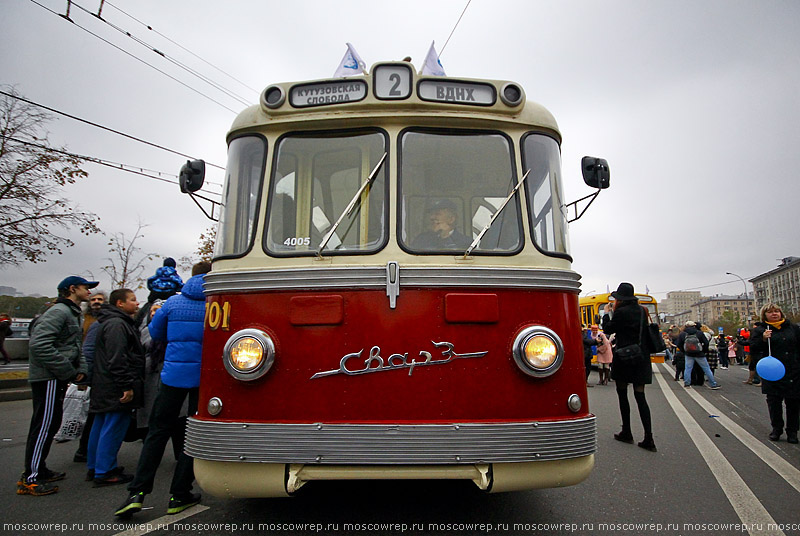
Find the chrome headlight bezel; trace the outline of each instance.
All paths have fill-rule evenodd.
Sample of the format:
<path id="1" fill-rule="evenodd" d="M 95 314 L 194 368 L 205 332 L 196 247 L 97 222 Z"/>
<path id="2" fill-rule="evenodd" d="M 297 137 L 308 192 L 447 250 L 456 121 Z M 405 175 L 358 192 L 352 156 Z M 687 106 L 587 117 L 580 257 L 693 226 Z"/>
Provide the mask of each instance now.
<path id="1" fill-rule="evenodd" d="M 231 376 L 242 381 L 252 381 L 258 379 L 268 372 L 274 363 L 275 353 L 275 345 L 272 339 L 268 334 L 261 330 L 253 328 L 247 328 L 239 331 L 233 334 L 227 341 L 223 350 L 223 362 L 226 369 Z M 233 364 L 232 355 L 232 350 L 235 344 L 246 338 L 250 338 L 254 340 L 261 346 L 262 354 L 262 358 L 258 364 L 250 368 L 245 370 L 238 368 Z"/>
<path id="2" fill-rule="evenodd" d="M 515 339 L 512 347 L 514 359 L 518 367 L 526 374 L 533 377 L 542 378 L 550 376 L 558 370 L 563 362 L 564 354 L 564 346 L 559 336 L 552 330 L 543 326 L 529 326 L 520 331 Z M 552 363 L 548 366 L 543 368 L 538 368 L 534 366 L 525 358 L 524 351 L 525 347 L 530 340 L 536 337 L 544 337 L 550 340 L 556 346 L 556 356 Z"/>

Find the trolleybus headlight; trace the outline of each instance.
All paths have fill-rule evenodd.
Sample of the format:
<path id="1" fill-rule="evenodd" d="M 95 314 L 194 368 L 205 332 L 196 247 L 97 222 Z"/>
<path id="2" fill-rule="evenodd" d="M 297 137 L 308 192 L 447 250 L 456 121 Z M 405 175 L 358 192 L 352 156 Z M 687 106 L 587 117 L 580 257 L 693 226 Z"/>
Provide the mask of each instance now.
<path id="1" fill-rule="evenodd" d="M 517 336 L 513 345 L 513 353 L 515 361 L 521 370 L 528 375 L 536 377 L 544 377 L 552 375 L 560 368 L 564 355 L 563 345 L 557 334 L 548 328 L 541 326 L 533 326 L 523 329 Z"/>
<path id="2" fill-rule="evenodd" d="M 226 370 L 235 378 L 246 381 L 254 380 L 264 375 L 271 367 L 274 361 L 275 353 L 275 346 L 270 336 L 258 329 L 244 329 L 232 335 L 224 347 L 223 359 Z"/>

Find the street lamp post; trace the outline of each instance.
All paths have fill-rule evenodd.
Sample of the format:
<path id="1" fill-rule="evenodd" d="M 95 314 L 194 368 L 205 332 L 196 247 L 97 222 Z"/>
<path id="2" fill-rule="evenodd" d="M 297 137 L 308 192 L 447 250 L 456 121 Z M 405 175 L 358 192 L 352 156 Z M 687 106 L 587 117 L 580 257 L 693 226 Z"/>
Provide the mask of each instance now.
<path id="1" fill-rule="evenodd" d="M 749 327 L 750 321 L 751 319 L 749 315 L 749 300 L 747 287 L 746 283 L 742 277 L 736 274 L 730 272 L 726 272 L 726 275 L 731 275 L 736 277 L 742 281 L 744 287 L 745 293 L 746 310 L 746 314 L 748 318 L 746 327 Z"/>

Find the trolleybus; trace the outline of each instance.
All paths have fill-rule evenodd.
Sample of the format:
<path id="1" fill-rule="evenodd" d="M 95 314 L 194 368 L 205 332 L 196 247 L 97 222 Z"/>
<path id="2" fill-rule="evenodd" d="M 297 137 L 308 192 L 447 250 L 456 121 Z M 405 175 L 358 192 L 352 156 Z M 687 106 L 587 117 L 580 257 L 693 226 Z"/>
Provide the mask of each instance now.
<path id="1" fill-rule="evenodd" d="M 239 114 L 227 136 L 229 154 L 212 270 L 204 279 L 207 303 L 198 412 L 187 423 L 186 451 L 194 458 L 196 478 L 205 492 L 228 497 L 270 497 L 291 495 L 307 482 L 318 480 L 377 479 L 468 479 L 484 490 L 496 492 L 577 484 L 591 474 L 596 446 L 595 418 L 588 408 L 578 308 L 579 275 L 572 270 L 567 237 L 567 205 L 563 198 L 560 155 L 561 135 L 553 115 L 527 98 L 520 84 L 506 81 L 419 76 L 408 62 L 374 64 L 368 75 L 271 85 L 262 92 L 260 102 Z M 599 191 L 610 183 L 606 161 L 587 157 L 581 162 L 585 182 Z M 202 186 L 203 161 L 189 161 L 181 172 L 181 190 L 191 194 Z"/>

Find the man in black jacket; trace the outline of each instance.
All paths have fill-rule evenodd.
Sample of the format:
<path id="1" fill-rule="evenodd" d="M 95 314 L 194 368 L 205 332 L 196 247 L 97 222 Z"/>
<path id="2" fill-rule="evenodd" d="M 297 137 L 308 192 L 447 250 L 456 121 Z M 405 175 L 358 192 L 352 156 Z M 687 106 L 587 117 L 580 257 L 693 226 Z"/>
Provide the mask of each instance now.
<path id="1" fill-rule="evenodd" d="M 87 458 L 87 480 L 93 479 L 95 487 L 126 483 L 132 480 L 132 475 L 126 474 L 117 465 L 117 455 L 131 421 L 131 410 L 141 407 L 144 371 L 144 353 L 133 318 L 139 305 L 134 293 L 128 289 L 120 289 L 112 292 L 109 299 L 110 305 L 103 305 L 98 315 L 99 326 L 96 341 L 91 384 L 90 411 L 95 417 L 89 440 Z"/>

